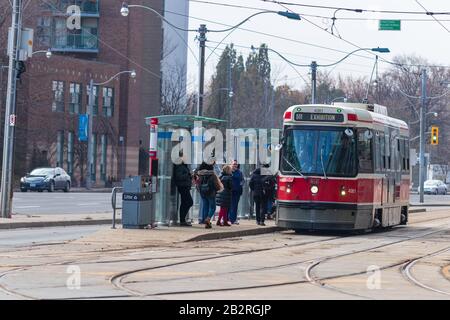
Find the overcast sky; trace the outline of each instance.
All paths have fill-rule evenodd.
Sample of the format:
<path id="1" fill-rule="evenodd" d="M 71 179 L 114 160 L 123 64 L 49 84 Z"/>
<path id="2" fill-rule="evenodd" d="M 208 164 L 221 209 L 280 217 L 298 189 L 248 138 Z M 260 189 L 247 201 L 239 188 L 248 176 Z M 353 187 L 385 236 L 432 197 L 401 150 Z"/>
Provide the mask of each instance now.
<path id="1" fill-rule="evenodd" d="M 430 16 L 424 15 L 346 12 L 341 10 L 336 13 L 335 34 L 361 47 L 388 47 L 392 53 L 380 54 L 384 58 L 392 60 L 396 55 L 416 55 L 427 59 L 430 63 L 450 66 L 450 34 Z M 257 46 L 264 42 L 271 48 L 283 54 L 286 58 L 301 64 L 309 64 L 313 59 L 319 64 L 331 64 L 357 48 L 322 30 L 331 27 L 331 20 L 323 18 L 303 17 L 323 28 L 316 27 L 305 20 L 300 21 L 290 20 L 276 14 L 269 13 L 256 16 L 234 31 L 225 39 L 224 44 L 233 43 L 242 47 L 237 47 L 238 51 L 246 56 L 252 50 L 244 47 Z M 226 28 L 220 24 L 235 25 L 258 11 L 254 9 L 234 8 L 190 1 L 190 14 L 189 27 L 196 30 L 202 22 L 211 30 Z M 364 9 L 407 11 L 425 11 L 415 0 L 310 0 L 305 1 L 293 0 L 286 0 L 284 2 Z M 374 55 L 362 52 L 352 56 L 334 68 L 318 68 L 323 71 L 331 71 L 333 75 L 341 74 L 357 76 L 370 76 L 374 62 Z M 304 86 L 308 77 L 309 68 L 296 68 L 298 73 L 276 55 L 271 54 L 272 69 L 278 85 L 284 82 L 298 88 Z M 209 81 L 224 45 L 220 45 L 212 54 L 212 50 L 228 33 L 207 33 L 208 44 L 207 55 L 206 78 Z M 191 81 L 191 89 L 197 85 L 198 73 L 198 43 L 195 39 L 197 33 L 191 32 L 189 36 L 189 44 L 195 55 L 189 52 L 188 76 Z M 243 6 L 280 11 L 287 11 L 282 6 L 258 0 L 203 0 L 207 2 Z M 450 12 L 450 0 L 418 0 L 430 12 Z M 335 10 L 289 6 L 287 7 L 300 14 L 332 17 Z M 401 31 L 378 31 L 378 19 L 401 19 Z M 443 25 L 450 30 L 450 15 L 436 15 Z M 379 67 L 380 73 L 391 66 L 380 61 Z M 341 18 L 357 18 L 373 20 L 341 20 Z M 243 29 L 256 31 L 272 35 L 272 36 L 254 33 Z M 427 21 L 408 21 L 408 19 L 421 19 Z"/>

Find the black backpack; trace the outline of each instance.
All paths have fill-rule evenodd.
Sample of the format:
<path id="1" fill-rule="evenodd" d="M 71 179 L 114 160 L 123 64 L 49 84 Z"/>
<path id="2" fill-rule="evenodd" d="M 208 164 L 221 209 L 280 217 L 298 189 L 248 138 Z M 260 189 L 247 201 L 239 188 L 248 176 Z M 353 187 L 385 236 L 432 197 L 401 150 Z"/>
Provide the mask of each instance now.
<path id="1" fill-rule="evenodd" d="M 274 191 L 275 184 L 274 177 L 270 175 L 266 176 L 265 175 L 262 179 L 262 187 L 263 195 L 266 196 L 271 196 Z"/>
<path id="2" fill-rule="evenodd" d="M 213 181 L 212 176 L 205 176 L 200 179 L 202 179 L 200 184 L 199 189 L 200 194 L 202 197 L 206 197 L 210 196 L 213 192 L 214 191 L 214 187 L 212 183 Z"/>

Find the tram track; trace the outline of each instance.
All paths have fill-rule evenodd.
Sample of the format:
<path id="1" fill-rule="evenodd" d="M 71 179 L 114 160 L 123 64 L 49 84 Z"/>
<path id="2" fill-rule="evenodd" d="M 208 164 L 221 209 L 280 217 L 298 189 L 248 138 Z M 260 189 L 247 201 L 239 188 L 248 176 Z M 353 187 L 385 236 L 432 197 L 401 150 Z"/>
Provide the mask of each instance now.
<path id="1" fill-rule="evenodd" d="M 412 275 L 411 270 L 414 266 L 415 264 L 424 259 L 440 255 L 441 254 L 450 251 L 450 247 L 448 247 L 443 249 L 423 256 L 412 260 L 409 262 L 403 265 L 402 270 L 401 268 L 402 273 L 406 279 L 415 285 L 422 288 L 427 290 L 445 295 L 450 296 L 450 292 L 445 291 L 435 288 L 432 287 L 418 280 Z"/>
<path id="2" fill-rule="evenodd" d="M 145 271 L 149 271 L 174 266 L 172 265 L 162 265 L 162 266 L 146 268 L 142 268 L 138 270 L 131 270 L 117 275 L 111 278 L 110 282 L 118 288 L 133 294 L 135 296 L 143 297 L 167 295 L 188 294 L 214 292 L 240 290 L 273 287 L 300 284 L 307 283 L 312 284 L 316 284 L 310 281 L 312 280 L 311 271 L 313 268 L 309 267 L 305 272 L 305 276 L 306 280 L 290 281 L 279 283 L 250 286 L 245 286 L 224 288 L 199 290 L 177 291 L 148 294 L 136 290 L 132 290 L 123 285 L 123 279 L 133 274 Z M 425 237 L 434 234 L 441 232 L 446 229 L 440 229 L 416 236 L 415 236 L 381 245 L 360 250 L 348 252 L 342 254 L 325 257 L 318 264 L 316 260 L 309 259 L 295 264 L 301 264 L 310 262 L 312 267 L 312 265 L 316 266 L 325 260 L 338 258 L 344 256 L 349 256 L 354 254 L 366 252 L 378 249 L 392 245 Z M 327 280 L 360 274 L 367 271 L 329 277 L 319 278 L 315 278 L 314 281 L 320 281 Z M 401 262 L 383 267 L 386 269 L 401 265 L 410 260 L 402 260 Z M 204 261 L 203 259 L 199 259 L 194 261 L 194 260 L 177 263 L 176 265 L 180 265 Z M 279 268 L 280 266 L 256 268 L 253 270 L 258 272 L 258 269 Z M 229 255 L 215 258 L 226 258 L 231 256 Z M 325 241 L 330 241 L 330 239 Z"/>
<path id="3" fill-rule="evenodd" d="M 143 297 L 182 294 L 240 290 L 275 287 L 307 283 L 311 283 L 308 279 L 304 280 L 296 280 L 269 284 L 224 288 L 199 290 L 181 291 L 164 292 L 152 294 L 148 294 L 128 288 L 123 284 L 123 280 L 130 275 L 145 271 L 170 267 L 177 265 L 184 265 L 197 262 L 223 258 L 227 258 L 239 255 L 248 254 L 259 252 L 289 248 L 330 241 L 343 238 L 348 236 L 339 236 L 313 241 L 309 241 L 288 245 L 249 250 L 242 250 L 228 253 L 221 256 L 212 256 L 209 254 L 206 258 L 192 259 L 153 267 L 130 270 L 112 276 L 109 281 L 113 286 L 129 294 L 119 297 Z M 22 268 L 17 268 L 4 272 L 0 274 L 0 282 L 9 274 L 15 272 L 20 272 L 35 267 L 56 265 L 72 263 L 83 263 L 84 259 L 73 261 L 58 262 L 36 265 L 32 265 Z M 417 236 L 411 237 L 379 246 L 364 249 L 356 252 L 354 251 L 345 253 L 344 256 L 377 249 L 383 247 L 419 238 L 442 231 L 442 229 Z M 298 265 L 310 262 L 312 265 L 315 261 L 311 260 L 302 261 L 275 266 L 233 271 L 232 273 L 244 272 L 278 268 L 293 265 Z M 0 291 L 26 299 L 40 299 L 28 296 L 14 290 L 9 289 L 0 283 Z M 138 261 L 158 259 L 179 259 L 186 258 L 186 256 L 174 256 L 170 257 L 162 257 L 138 259 L 129 259 L 129 261 Z M 144 248 L 127 248 L 115 250 L 104 250 L 101 252 L 113 252 L 136 251 Z M 348 274 L 333 277 L 317 278 L 315 280 L 323 281 L 352 275 Z M 117 261 L 113 260 L 111 261 L 105 261 L 102 263 L 119 263 L 124 261 L 119 260 Z M 92 251 L 86 253 L 98 254 L 98 251 Z M 385 269 L 394 267 L 394 265 L 384 267 Z M 424 223 L 428 221 L 420 221 L 419 223 Z M 335 255 L 330 258 L 338 258 Z M 402 265 L 406 262 L 402 260 Z M 92 297 L 96 299 L 102 297 Z M 372 233 L 376 235 L 380 233 Z M 143 247 L 148 249 L 148 246 Z"/>
<path id="4" fill-rule="evenodd" d="M 344 257 L 356 254 L 365 253 L 375 250 L 388 247 L 388 246 L 395 245 L 405 242 L 426 237 L 430 235 L 445 231 L 447 228 L 442 228 L 439 230 L 433 231 L 422 235 L 406 239 L 399 240 L 388 244 L 381 245 L 367 249 L 331 256 L 322 258 L 315 261 L 310 264 L 305 271 L 305 276 L 309 283 L 320 287 L 324 289 L 335 291 L 360 298 L 371 299 L 371 298 L 352 293 L 339 289 L 328 284 L 324 283 L 324 281 L 366 274 L 367 270 L 351 273 L 334 276 L 324 277 L 314 277 L 311 272 L 321 264 L 331 261 L 335 259 Z M 384 266 L 379 268 L 379 270 L 384 270 L 405 265 L 409 265 L 413 261 L 417 260 L 417 261 L 436 253 L 432 253 L 420 257 L 416 259 L 405 259 L 399 262 Z M 446 248 L 447 252 L 450 248 Z M 437 251 L 441 252 L 442 250 Z"/>

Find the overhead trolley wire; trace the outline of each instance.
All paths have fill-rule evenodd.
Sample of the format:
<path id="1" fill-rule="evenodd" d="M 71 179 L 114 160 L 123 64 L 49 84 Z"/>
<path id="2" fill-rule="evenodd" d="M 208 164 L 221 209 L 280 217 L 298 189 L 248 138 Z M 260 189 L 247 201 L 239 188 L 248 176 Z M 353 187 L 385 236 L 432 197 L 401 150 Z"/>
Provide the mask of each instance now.
<path id="1" fill-rule="evenodd" d="M 341 10 L 359 13 L 378 13 L 393 14 L 416 15 L 427 15 L 431 16 L 438 15 L 450 15 L 450 12 L 445 11 L 443 12 L 435 12 L 425 11 L 427 12 L 419 11 L 407 11 L 385 10 L 365 9 L 357 8 L 339 7 L 319 5 L 302 4 L 298 3 L 280 1 L 270 0 L 259 0 L 267 3 L 272 3 L 282 5 L 296 6 L 308 8 L 324 9 L 333 10 Z"/>

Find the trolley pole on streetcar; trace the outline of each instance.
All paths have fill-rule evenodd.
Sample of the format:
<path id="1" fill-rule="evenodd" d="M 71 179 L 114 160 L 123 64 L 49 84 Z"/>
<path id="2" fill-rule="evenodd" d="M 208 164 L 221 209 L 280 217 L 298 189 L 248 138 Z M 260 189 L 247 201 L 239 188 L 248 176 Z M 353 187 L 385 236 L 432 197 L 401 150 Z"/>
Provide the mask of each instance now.
<path id="1" fill-rule="evenodd" d="M 424 192 L 425 170 L 425 154 L 424 156 L 425 148 L 425 128 L 426 98 L 427 100 L 426 91 L 427 87 L 426 80 L 426 69 L 423 69 L 421 74 L 422 82 L 422 89 L 420 115 L 420 149 L 419 153 L 420 153 L 419 173 L 420 203 L 424 203 Z"/>
<path id="2" fill-rule="evenodd" d="M 317 76 L 317 68 L 318 66 L 316 61 L 312 61 L 311 66 L 311 104 L 315 104 L 316 102 L 316 97 L 317 93 L 316 89 L 317 81 L 316 82 Z"/>

